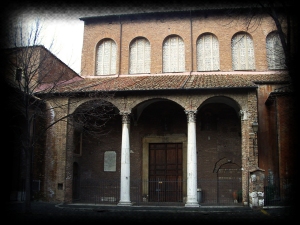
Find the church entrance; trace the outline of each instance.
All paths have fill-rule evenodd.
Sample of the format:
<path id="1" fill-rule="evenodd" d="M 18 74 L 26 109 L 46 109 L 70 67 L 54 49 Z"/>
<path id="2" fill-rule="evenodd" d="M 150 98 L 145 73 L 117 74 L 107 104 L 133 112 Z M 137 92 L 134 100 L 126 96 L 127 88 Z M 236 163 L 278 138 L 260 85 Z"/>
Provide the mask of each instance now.
<path id="1" fill-rule="evenodd" d="M 183 182 L 182 184 L 183 164 L 183 156 L 182 143 L 150 143 L 149 146 L 149 202 L 182 202 L 182 190 Z"/>

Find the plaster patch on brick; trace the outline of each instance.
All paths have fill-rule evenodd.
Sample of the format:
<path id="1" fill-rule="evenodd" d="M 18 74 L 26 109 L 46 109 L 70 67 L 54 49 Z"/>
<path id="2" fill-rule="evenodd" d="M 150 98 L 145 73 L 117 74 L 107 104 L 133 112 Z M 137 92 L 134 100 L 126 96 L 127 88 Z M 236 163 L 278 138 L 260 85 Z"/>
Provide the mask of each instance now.
<path id="1" fill-rule="evenodd" d="M 258 206 L 258 198 L 256 197 L 254 198 L 252 198 L 252 205 L 253 207 Z"/>
<path id="2" fill-rule="evenodd" d="M 50 111 L 50 117 L 51 121 L 50 124 L 53 124 L 55 121 L 55 112 L 53 108 L 51 106 Z"/>
<path id="3" fill-rule="evenodd" d="M 47 190 L 49 191 L 49 195 L 51 199 L 55 193 L 54 192 L 52 189 Z"/>
<path id="4" fill-rule="evenodd" d="M 240 110 L 239 115 L 240 113 L 241 119 L 242 120 L 247 120 L 248 118 L 248 114 L 246 110 Z"/>
<path id="5" fill-rule="evenodd" d="M 264 206 L 264 199 L 259 199 L 259 203 L 258 203 L 260 207 Z"/>
<path id="6" fill-rule="evenodd" d="M 264 201 L 263 196 L 264 198 L 264 193 L 262 192 L 252 192 L 248 195 L 252 198 L 251 199 L 252 204 L 251 202 L 250 207 L 254 207 L 259 206 L 261 207 L 264 206 Z"/>
<path id="7" fill-rule="evenodd" d="M 264 192 L 257 192 L 258 197 L 264 197 Z"/>

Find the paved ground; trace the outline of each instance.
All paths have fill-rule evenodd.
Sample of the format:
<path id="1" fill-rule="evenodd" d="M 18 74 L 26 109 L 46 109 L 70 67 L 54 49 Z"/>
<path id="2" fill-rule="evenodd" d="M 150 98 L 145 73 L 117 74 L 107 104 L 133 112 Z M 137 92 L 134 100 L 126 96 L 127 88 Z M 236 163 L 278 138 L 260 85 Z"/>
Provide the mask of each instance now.
<path id="1" fill-rule="evenodd" d="M 147 224 L 177 223 L 182 222 L 186 223 L 209 224 L 219 222 L 229 222 L 232 224 L 251 224 L 259 222 L 263 222 L 275 224 L 281 224 L 294 221 L 292 208 L 288 207 L 282 207 L 259 209 L 252 209 L 248 207 L 210 207 L 204 206 L 197 208 L 176 207 L 172 206 L 167 207 L 139 206 L 129 206 L 95 205 L 69 204 L 69 205 L 41 202 L 31 202 L 32 213 L 23 213 L 24 204 L 19 202 L 9 202 L 7 206 L 5 215 L 10 223 L 20 223 L 41 224 L 41 225 L 59 222 L 60 223 L 66 222 L 75 224 L 80 223 L 97 224 L 123 222 L 129 222 L 132 224 L 142 223 Z"/>

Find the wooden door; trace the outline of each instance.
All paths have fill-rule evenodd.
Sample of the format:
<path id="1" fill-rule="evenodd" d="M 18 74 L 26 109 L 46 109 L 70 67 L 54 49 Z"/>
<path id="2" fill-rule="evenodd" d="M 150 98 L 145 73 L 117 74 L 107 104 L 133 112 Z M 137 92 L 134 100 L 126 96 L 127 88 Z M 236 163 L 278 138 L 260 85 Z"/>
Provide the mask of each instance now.
<path id="1" fill-rule="evenodd" d="M 149 201 L 156 202 L 182 202 L 182 143 L 150 143 L 149 146 Z"/>

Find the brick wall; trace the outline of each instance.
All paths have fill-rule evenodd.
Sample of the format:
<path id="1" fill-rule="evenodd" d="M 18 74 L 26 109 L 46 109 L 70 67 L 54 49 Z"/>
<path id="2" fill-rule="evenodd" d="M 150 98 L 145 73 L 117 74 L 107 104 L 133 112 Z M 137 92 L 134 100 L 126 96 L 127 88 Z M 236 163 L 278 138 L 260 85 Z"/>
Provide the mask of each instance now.
<path id="1" fill-rule="evenodd" d="M 226 188 L 226 194 L 219 195 L 224 199 L 231 199 L 233 190 L 243 190 L 244 199 L 247 203 L 247 169 L 255 166 L 256 161 L 248 162 L 249 155 L 250 155 L 248 130 L 249 126 L 242 128 L 241 120 L 237 112 L 231 107 L 225 104 L 216 103 L 206 105 L 207 109 L 204 107 L 199 108 L 197 115 L 197 122 L 196 129 L 198 173 L 198 186 L 204 193 L 203 200 L 212 203 L 216 203 L 218 170 L 235 171 L 238 182 L 233 182 Z M 130 149 L 132 152 L 130 156 L 131 170 L 130 175 L 133 182 L 144 179 L 147 169 L 144 162 L 147 150 L 145 152 L 145 138 L 151 138 L 160 142 L 176 142 L 178 135 L 185 138 L 185 144 L 187 139 L 187 119 L 184 110 L 179 104 L 186 105 L 186 95 L 163 96 L 177 101 L 178 105 L 173 101 L 159 101 L 148 106 L 136 121 L 131 120 L 130 137 Z M 81 198 L 89 198 L 92 196 L 99 196 L 99 186 L 103 185 L 103 180 L 109 180 L 120 181 L 122 126 L 121 116 L 120 115 L 106 125 L 105 130 L 106 134 L 95 136 L 84 132 L 81 155 L 74 154 L 72 162 L 78 163 L 80 170 L 80 182 L 83 187 L 95 187 L 85 191 L 85 194 Z M 242 105 L 248 104 L 248 110 L 251 112 L 256 110 L 256 106 L 249 96 L 255 96 L 254 93 L 247 95 L 245 93 L 229 92 L 219 92 L 219 95 L 229 96 Z M 106 151 L 115 151 L 116 155 L 116 171 L 104 171 L 104 155 Z M 126 100 L 135 104 L 155 98 L 155 96 L 142 96 L 129 95 Z M 210 124 L 211 128 L 203 129 L 206 120 L 205 113 L 212 112 L 214 122 Z M 194 95 L 193 99 L 199 101 L 200 106 L 206 98 L 212 97 L 217 93 L 211 93 L 205 96 L 206 95 Z M 186 179 L 186 149 L 183 153 L 184 157 L 183 172 L 183 178 Z M 122 97 L 116 97 L 111 101 L 116 103 L 120 101 Z M 221 166 L 229 163 L 234 166 L 227 169 Z M 66 172 L 72 176 L 72 168 L 68 167 Z M 72 189 L 67 187 L 68 196 L 71 196 Z M 132 184 L 133 188 L 138 186 L 138 184 Z M 248 120 L 242 122 L 249 124 Z M 179 142 L 183 142 L 181 137 Z M 210 181 L 215 179 L 215 183 Z"/>
<path id="2" fill-rule="evenodd" d="M 177 16 L 171 17 L 166 16 L 162 18 L 135 19 L 121 18 L 121 26 L 119 20 L 114 20 L 94 22 L 87 23 L 84 28 L 84 39 L 82 53 L 82 76 L 90 76 L 95 74 L 95 63 L 96 47 L 99 41 L 105 38 L 111 38 L 117 43 L 118 53 L 117 72 L 120 67 L 120 74 L 129 74 L 129 45 L 134 38 L 141 36 L 149 40 L 151 47 L 151 73 L 156 74 L 162 73 L 162 46 L 164 39 L 170 35 L 178 35 L 183 39 L 185 46 L 185 67 L 186 71 L 197 71 L 196 56 L 196 41 L 201 34 L 208 32 L 216 35 L 219 41 L 220 63 L 220 71 L 232 71 L 231 48 L 231 40 L 234 34 L 242 31 L 247 31 L 253 39 L 255 57 L 256 71 L 263 71 L 267 70 L 266 50 L 266 36 L 275 29 L 273 22 L 268 16 L 261 20 L 261 24 L 251 24 L 250 28 L 246 30 L 245 23 L 246 19 L 241 17 L 237 22 L 225 15 L 212 15 L 206 16 L 202 14 L 192 15 L 192 24 L 189 16 Z M 121 46 L 121 55 L 118 54 Z M 119 65 L 121 57 L 121 65 Z M 122 34 L 120 39 L 120 33 Z"/>
<path id="3" fill-rule="evenodd" d="M 152 138 L 161 142 L 171 142 L 177 140 L 174 135 L 186 136 L 187 130 L 187 121 L 183 109 L 189 109 L 191 99 L 193 109 L 201 109 L 201 105 L 206 99 L 216 96 L 223 96 L 232 98 L 236 105 L 236 110 L 232 107 L 224 105 L 219 102 L 210 109 L 215 113 L 214 118 L 218 121 L 214 130 L 202 130 L 201 126 L 206 120 L 202 120 L 203 112 L 197 112 L 197 142 L 198 180 L 217 178 L 217 170 L 221 168 L 226 171 L 236 171 L 241 179 L 241 185 L 226 189 L 228 193 L 221 197 L 228 198 L 236 188 L 242 189 L 244 203 L 248 204 L 248 186 L 249 170 L 254 171 L 258 164 L 257 156 L 253 155 L 251 135 L 252 131 L 251 124 L 257 117 L 257 108 L 262 106 L 257 104 L 257 98 L 255 90 L 251 91 L 220 91 L 201 92 L 194 94 L 178 93 L 174 95 L 170 94 L 163 97 L 174 101 L 172 104 L 160 103 L 154 104 L 144 109 L 141 118 L 131 122 L 130 136 L 131 160 L 131 180 L 143 178 L 147 170 L 143 163 L 145 152 L 145 138 Z M 129 68 L 129 45 L 134 38 L 142 36 L 149 40 L 151 47 L 151 74 L 162 74 L 162 46 L 164 39 L 170 35 L 179 35 L 185 43 L 185 65 L 186 71 L 196 71 L 196 40 L 202 33 L 209 32 L 217 36 L 220 48 L 220 70 L 224 72 L 232 71 L 231 48 L 231 37 L 239 31 L 245 31 L 243 20 L 235 21 L 220 15 L 200 15 L 193 16 L 191 32 L 191 22 L 189 17 L 182 16 L 153 18 L 149 17 L 143 20 L 135 18 L 121 18 L 122 26 L 118 20 L 91 21 L 85 24 L 83 48 L 82 53 L 82 76 L 93 76 L 95 72 L 95 60 L 97 43 L 105 38 L 111 38 L 116 42 L 118 49 L 117 71 L 121 74 L 128 74 Z M 100 184 L 100 179 L 120 179 L 121 144 L 122 126 L 120 115 L 105 127 L 111 131 L 105 135 L 93 137 L 86 133 L 83 136 L 82 154 L 72 157 L 68 152 L 67 172 L 69 181 L 72 177 L 72 163 L 75 162 L 79 165 L 81 184 L 96 187 Z M 266 71 L 267 67 L 265 42 L 267 34 L 275 28 L 271 19 L 264 18 L 258 28 L 247 30 L 253 39 L 255 57 L 256 71 Z M 120 95 L 111 100 L 120 111 L 133 109 L 139 104 L 148 100 L 162 97 L 162 94 L 142 94 L 144 95 L 127 94 L 126 100 Z M 104 171 L 103 154 L 107 151 L 116 151 L 116 172 Z M 215 184 L 198 184 L 204 191 L 216 189 Z M 245 110 L 245 118 L 241 120 L 237 108 Z M 71 201 L 71 182 L 65 188 Z M 225 160 L 236 167 L 222 168 L 221 165 L 226 164 Z M 97 190 L 92 188 L 89 193 L 92 197 L 97 195 Z M 206 200 L 215 198 L 216 192 L 211 192 L 215 197 L 205 196 Z M 65 150 L 62 145 L 60 155 L 62 156 Z M 61 160 L 61 169 L 64 164 Z M 241 171 L 237 172 L 239 167 Z"/>
<path id="4" fill-rule="evenodd" d="M 279 165 L 280 169 L 279 173 L 282 178 L 296 178 L 297 152 L 296 143 L 297 133 L 295 124 L 297 120 L 296 113 L 295 103 L 296 99 L 292 96 L 287 95 L 285 96 L 281 96 L 277 97 L 277 101 L 276 105 L 278 114 L 278 122 L 279 126 L 278 131 L 279 147 L 278 151 L 279 151 L 281 155 Z"/>

